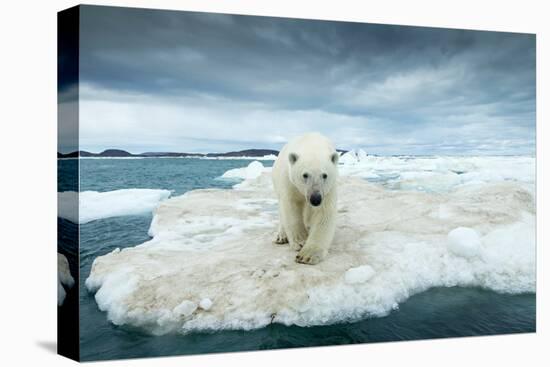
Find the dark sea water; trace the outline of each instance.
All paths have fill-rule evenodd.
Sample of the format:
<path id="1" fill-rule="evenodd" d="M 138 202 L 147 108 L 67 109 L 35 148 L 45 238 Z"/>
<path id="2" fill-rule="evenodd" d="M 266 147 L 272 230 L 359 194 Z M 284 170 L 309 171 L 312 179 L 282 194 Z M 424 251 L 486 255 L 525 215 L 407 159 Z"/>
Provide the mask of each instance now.
<path id="1" fill-rule="evenodd" d="M 288 327 L 276 324 L 253 331 L 231 331 L 153 336 L 129 327 L 118 327 L 107 321 L 106 314 L 99 310 L 92 294 L 88 292 L 84 284 L 94 259 L 115 249 L 138 245 L 150 239 L 147 233 L 152 218 L 152 214 L 109 218 L 90 222 L 80 226 L 80 288 L 78 296 L 80 304 L 80 339 L 82 360 L 96 360 L 255 350 L 375 342 L 395 341 L 534 332 L 536 327 L 535 294 L 507 295 L 475 288 L 435 288 L 411 297 L 396 310 L 384 317 L 367 319 L 358 322 L 314 327 Z M 215 179 L 231 168 L 244 167 L 249 164 L 250 160 L 210 160 L 167 158 L 149 159 L 80 159 L 80 190 L 107 191 L 132 188 L 165 189 L 171 190 L 173 195 L 179 195 L 187 191 L 200 188 L 230 188 L 235 182 Z M 59 218 L 59 231 L 74 231 L 76 226 Z M 60 172 L 75 164 L 76 160 L 58 160 Z M 75 253 L 68 255 L 72 273 L 77 268 Z M 74 185 L 60 182 L 59 191 L 76 190 Z M 66 302 L 77 296 L 69 291 Z M 272 165 L 272 161 L 264 161 L 263 165 Z"/>

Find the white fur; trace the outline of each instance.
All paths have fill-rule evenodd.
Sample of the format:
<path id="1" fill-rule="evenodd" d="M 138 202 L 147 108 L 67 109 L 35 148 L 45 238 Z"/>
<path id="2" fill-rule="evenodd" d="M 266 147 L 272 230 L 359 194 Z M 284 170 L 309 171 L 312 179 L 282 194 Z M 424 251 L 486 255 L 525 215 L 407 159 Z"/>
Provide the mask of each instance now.
<path id="1" fill-rule="evenodd" d="M 335 220 L 337 209 L 337 194 L 336 185 L 338 174 L 337 160 L 338 154 L 330 140 L 319 133 L 308 133 L 292 140 L 284 146 L 274 164 L 272 176 L 274 186 L 279 202 L 279 214 L 280 220 L 279 229 L 275 243 L 280 244 L 288 242 L 293 249 L 299 251 L 296 257 L 297 262 L 309 264 L 317 264 L 326 256 L 333 239 L 336 225 Z M 321 203 L 318 207 L 312 205 L 309 198 L 315 192 L 320 192 L 322 199 Z M 327 178 L 322 178 L 325 173 Z M 304 178 L 305 173 L 308 177 Z"/>

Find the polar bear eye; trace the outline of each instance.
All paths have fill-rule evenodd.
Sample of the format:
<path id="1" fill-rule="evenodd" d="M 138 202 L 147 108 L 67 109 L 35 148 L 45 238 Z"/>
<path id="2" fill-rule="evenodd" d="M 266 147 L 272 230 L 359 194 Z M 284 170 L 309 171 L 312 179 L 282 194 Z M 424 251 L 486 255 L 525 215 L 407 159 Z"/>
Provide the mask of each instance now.
<path id="1" fill-rule="evenodd" d="M 323 173 L 322 176 L 322 178 L 326 180 L 328 177 L 329 176 L 325 173 Z"/>
<path id="2" fill-rule="evenodd" d="M 304 173 L 303 176 L 304 179 L 307 180 L 309 176 L 309 174 L 308 173 Z"/>

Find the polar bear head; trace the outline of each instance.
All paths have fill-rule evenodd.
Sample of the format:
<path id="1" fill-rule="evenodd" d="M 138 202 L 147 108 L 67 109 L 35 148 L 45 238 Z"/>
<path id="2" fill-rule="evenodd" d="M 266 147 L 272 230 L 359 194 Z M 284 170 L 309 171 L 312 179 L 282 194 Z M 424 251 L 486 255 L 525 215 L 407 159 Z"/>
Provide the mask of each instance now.
<path id="1" fill-rule="evenodd" d="M 312 155 L 293 152 L 289 153 L 288 157 L 290 169 L 289 170 L 290 181 L 296 188 L 306 199 L 309 204 L 315 207 L 320 206 L 323 200 L 331 191 L 336 184 L 338 173 L 337 167 L 339 155 L 335 150 L 326 154 L 318 154 Z"/>

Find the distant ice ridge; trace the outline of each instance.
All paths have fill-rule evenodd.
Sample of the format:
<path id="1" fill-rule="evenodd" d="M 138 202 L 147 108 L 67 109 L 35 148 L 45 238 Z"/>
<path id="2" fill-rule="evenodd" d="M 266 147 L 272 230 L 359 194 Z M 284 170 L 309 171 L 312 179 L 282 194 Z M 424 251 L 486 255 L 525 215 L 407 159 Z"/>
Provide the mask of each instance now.
<path id="1" fill-rule="evenodd" d="M 152 212 L 160 202 L 166 199 L 170 196 L 170 190 L 144 189 L 122 189 L 106 192 L 84 191 L 79 194 L 71 191 L 58 193 L 58 216 L 76 223 L 80 222 L 82 224 L 95 220 L 112 217 L 128 215 L 137 215 Z M 79 203 L 78 207 L 76 206 L 77 198 Z"/>
<path id="2" fill-rule="evenodd" d="M 156 334 L 205 330 L 261 328 L 271 323 L 306 326 L 328 324 L 386 315 L 412 295 L 436 286 L 473 286 L 506 293 L 535 292 L 535 197 L 523 180 L 506 179 L 455 185 L 453 189 L 436 193 L 413 190 L 389 190 L 381 185 L 344 174 L 339 181 L 338 228 L 327 259 L 314 267 L 294 262 L 295 252 L 286 245 L 272 244 L 278 222 L 277 209 L 269 172 L 263 172 L 257 178 L 246 180 L 235 190 L 197 190 L 163 201 L 155 211 L 150 230 L 153 239 L 138 246 L 127 248 L 96 258 L 86 283 L 110 321 L 117 325 L 132 325 Z M 514 157 L 486 162 L 482 159 L 457 163 L 483 172 L 499 161 L 493 172 L 499 167 L 521 167 Z M 403 164 L 399 159 L 378 162 L 391 168 Z M 504 169 L 501 176 L 520 176 Z M 428 162 L 412 162 L 410 165 L 427 166 Z M 446 160 L 435 159 L 434 164 L 449 164 Z M 408 166 L 402 165 L 400 171 L 405 171 Z"/>
<path id="3" fill-rule="evenodd" d="M 526 188 L 534 192 L 535 174 L 535 158 L 528 156 L 514 156 L 468 157 L 446 156 L 419 157 L 407 156 L 400 157 L 372 156 L 368 155 L 362 150 L 346 152 L 340 158 L 339 170 L 341 175 L 359 177 L 382 183 L 387 187 L 393 189 L 443 192 L 453 190 L 461 186 L 510 181 L 520 182 Z"/>

